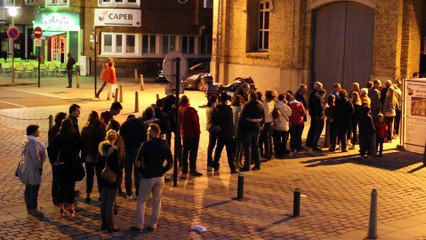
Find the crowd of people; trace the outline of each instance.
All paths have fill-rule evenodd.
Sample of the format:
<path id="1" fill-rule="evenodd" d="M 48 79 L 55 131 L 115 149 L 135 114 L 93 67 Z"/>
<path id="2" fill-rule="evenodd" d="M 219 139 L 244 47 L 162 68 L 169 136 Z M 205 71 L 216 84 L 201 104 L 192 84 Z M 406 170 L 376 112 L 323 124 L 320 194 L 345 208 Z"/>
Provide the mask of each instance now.
<path id="1" fill-rule="evenodd" d="M 38 126 L 30 125 L 27 129 L 27 138 L 22 151 L 23 157 L 33 164 L 31 181 L 22 181 L 26 184 L 25 201 L 29 214 L 40 214 L 37 204 L 37 198 L 46 151 L 52 166 L 52 202 L 59 207 L 59 215 L 73 217 L 77 214 L 75 206 L 75 183 L 82 180 L 81 170 L 84 163 L 85 169 L 86 193 L 85 202 L 91 204 L 95 175 L 97 182 L 100 203 L 101 228 L 110 232 L 120 231 L 114 224 L 113 217 L 116 212 L 116 196 L 121 194 L 130 200 L 137 199 L 136 223 L 130 230 L 137 231 L 154 231 L 158 224 L 161 208 L 161 195 L 165 180 L 164 175 L 172 167 L 171 136 L 179 131 L 181 138 L 176 147 L 181 175 L 202 176 L 201 172 L 197 170 L 198 148 L 201 134 L 199 117 L 196 109 L 190 106 L 190 99 L 184 94 L 179 100 L 179 106 L 175 105 L 176 96 L 171 95 L 161 99 L 157 97 L 156 103 L 146 108 L 141 117 L 130 115 L 121 125 L 115 118 L 123 108 L 119 102 L 112 102 L 110 110 L 99 114 L 95 111 L 91 111 L 86 122 L 80 131 L 78 120 L 81 108 L 76 104 L 71 105 L 68 113 L 60 112 L 55 115 L 55 123 L 48 133 L 48 148 L 36 138 L 39 136 Z M 282 159 L 298 157 L 300 153 L 307 151 L 323 151 L 325 147 L 330 152 L 340 151 L 345 152 L 359 144 L 361 157 L 374 156 L 381 157 L 383 153 L 383 143 L 390 142 L 398 135 L 401 112 L 401 80 L 387 81 L 383 88 L 379 80 L 375 80 L 362 89 L 358 83 L 353 83 L 349 92 L 336 82 L 329 93 L 320 81 L 314 84 L 312 92 L 308 96 L 310 123 L 305 147 L 302 143 L 302 136 L 308 112 L 305 97 L 308 87 L 302 83 L 296 92 L 289 91 L 282 93 L 275 91 L 266 91 L 264 95 L 258 92 L 252 92 L 249 85 L 244 83 L 231 98 L 225 93 L 210 96 L 206 110 L 206 129 L 209 135 L 207 154 L 207 171 L 220 171 L 221 154 L 225 146 L 227 160 L 230 173 L 261 170 L 261 163 L 274 159 Z M 146 225 L 144 220 L 145 205 L 152 192 L 153 199 L 152 215 Z M 320 140 L 324 127 L 326 135 L 322 146 Z"/>

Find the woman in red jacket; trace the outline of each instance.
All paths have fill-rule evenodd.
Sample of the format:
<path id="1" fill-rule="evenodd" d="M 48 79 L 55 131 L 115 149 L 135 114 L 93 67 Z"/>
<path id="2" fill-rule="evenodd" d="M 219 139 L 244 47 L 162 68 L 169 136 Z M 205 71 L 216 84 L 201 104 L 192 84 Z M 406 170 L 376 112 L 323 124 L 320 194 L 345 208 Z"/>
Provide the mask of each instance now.
<path id="1" fill-rule="evenodd" d="M 378 149 L 375 150 L 379 152 L 379 157 L 382 157 L 383 148 L 383 144 L 385 139 L 387 136 L 387 131 L 388 127 L 386 121 L 384 121 L 384 115 L 381 113 L 380 112 L 377 116 L 377 120 L 374 121 L 374 123 L 376 131 L 376 145 Z"/>
<path id="2" fill-rule="evenodd" d="M 103 85 L 101 87 L 96 94 L 96 98 L 99 98 L 99 96 L 102 91 L 107 84 L 108 86 L 108 91 L 107 100 L 111 100 L 110 99 L 111 94 L 114 99 L 115 97 L 115 89 L 117 88 L 116 71 L 114 65 L 114 61 L 112 58 L 108 58 L 106 65 L 102 68 L 100 79 L 104 81 Z"/>
<path id="3" fill-rule="evenodd" d="M 292 111 L 292 114 L 289 119 L 290 123 L 290 137 L 291 135 L 290 144 L 291 152 L 296 153 L 302 150 L 302 134 L 304 127 L 304 116 L 306 115 L 306 111 L 302 103 L 295 100 L 295 98 L 291 93 L 287 92 L 286 94 L 286 98 L 289 106 Z"/>

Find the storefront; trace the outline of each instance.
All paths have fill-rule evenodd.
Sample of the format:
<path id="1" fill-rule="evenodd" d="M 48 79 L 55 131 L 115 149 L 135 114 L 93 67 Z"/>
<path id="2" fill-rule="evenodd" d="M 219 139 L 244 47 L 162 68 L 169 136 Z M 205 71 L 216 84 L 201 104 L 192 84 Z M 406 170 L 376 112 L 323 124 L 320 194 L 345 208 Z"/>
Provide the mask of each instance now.
<path id="1" fill-rule="evenodd" d="M 36 18 L 34 22 L 34 27 L 37 26 L 43 28 L 42 47 L 41 51 L 44 57 L 44 60 L 48 61 L 67 62 L 67 54 L 69 53 L 77 59 L 77 57 L 81 51 L 80 36 L 80 14 L 71 12 L 41 12 Z"/>

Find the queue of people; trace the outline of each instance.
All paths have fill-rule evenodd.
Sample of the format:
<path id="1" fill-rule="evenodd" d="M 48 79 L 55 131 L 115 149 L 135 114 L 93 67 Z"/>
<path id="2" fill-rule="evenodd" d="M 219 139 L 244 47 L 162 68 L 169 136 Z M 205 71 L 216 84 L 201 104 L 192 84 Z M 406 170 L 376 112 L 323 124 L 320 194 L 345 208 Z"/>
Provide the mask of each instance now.
<path id="1" fill-rule="evenodd" d="M 115 226 L 113 218 L 117 208 L 116 199 L 121 192 L 128 200 L 138 200 L 135 226 L 131 227 L 131 231 L 153 231 L 157 228 L 161 209 L 161 196 L 165 180 L 164 175 L 172 166 L 172 154 L 170 148 L 171 133 L 180 132 L 182 147 L 178 144 L 179 165 L 182 176 L 188 174 L 196 178 L 203 175 L 197 168 L 198 150 L 201 132 L 197 109 L 190 106 L 190 99 L 184 94 L 179 100 L 179 106 L 174 106 L 174 101 L 169 96 L 158 100 L 146 109 L 140 118 L 130 114 L 122 125 L 113 117 L 119 114 L 123 108 L 119 102 L 112 103 L 110 110 L 99 114 L 95 111 L 91 111 L 80 133 L 78 122 L 81 108 L 76 103 L 70 106 L 68 113 L 60 112 L 55 115 L 55 124 L 49 131 L 47 148 L 37 139 L 39 135 L 38 126 L 30 125 L 27 129 L 27 138 L 21 155 L 32 164 L 31 181 L 26 180 L 25 201 L 29 214 L 40 214 L 37 204 L 37 198 L 46 151 L 52 166 L 52 201 L 59 209 L 60 216 L 76 217 L 75 198 L 75 182 L 82 181 L 85 172 L 86 190 L 85 202 L 90 204 L 92 200 L 94 181 L 96 175 L 100 203 L 101 229 L 110 232 L 121 231 Z M 225 146 L 229 172 L 233 174 L 242 171 L 256 171 L 261 169 L 261 164 L 272 159 L 283 159 L 297 157 L 299 153 L 310 151 L 324 151 L 319 141 L 322 133 L 326 127 L 326 137 L 324 143 L 330 153 L 340 149 L 344 153 L 359 143 L 361 157 L 374 156 L 381 157 L 383 153 L 383 143 L 390 142 L 399 132 L 401 97 L 400 81 L 386 83 L 386 87 L 382 89 L 379 79 L 368 83 L 368 88 L 361 88 L 357 82 L 353 84 L 349 93 L 336 82 L 328 95 L 321 82 L 316 82 L 309 96 L 309 112 L 304 96 L 307 92 L 307 86 L 302 83 L 294 95 L 291 91 L 280 93 L 276 91 L 266 91 L 262 100 L 263 94 L 251 92 L 248 84 L 242 84 L 234 96 L 230 97 L 225 93 L 210 98 L 206 112 L 209 137 L 207 164 L 207 171 L 220 171 L 221 154 Z M 146 226 L 144 219 L 146 202 L 151 193 L 153 197 L 152 215 Z M 302 143 L 302 136 L 308 112 L 311 117 L 311 122 L 305 148 Z M 81 170 L 84 163 L 85 169 L 81 177 Z M 123 179 L 125 187 L 123 192 L 121 187 Z M 179 115 L 177 123 L 175 120 L 175 114 Z"/>

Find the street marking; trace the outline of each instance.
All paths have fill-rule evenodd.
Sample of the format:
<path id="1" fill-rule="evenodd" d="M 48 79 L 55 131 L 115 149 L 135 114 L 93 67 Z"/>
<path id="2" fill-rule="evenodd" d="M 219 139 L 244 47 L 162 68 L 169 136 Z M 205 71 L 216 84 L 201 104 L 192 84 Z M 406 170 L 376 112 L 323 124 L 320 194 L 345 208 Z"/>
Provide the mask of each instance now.
<path id="1" fill-rule="evenodd" d="M 0 100 L 0 102 L 5 103 L 11 105 L 17 106 L 23 108 L 28 108 L 25 106 L 21 105 L 9 102 Z"/>
<path id="2" fill-rule="evenodd" d="M 48 97 L 57 98 L 65 100 L 69 100 L 84 101 L 80 99 L 76 99 L 67 97 L 57 96 L 53 94 L 41 93 L 29 91 L 21 90 L 10 88 L 9 89 L 9 90 L 13 90 L 13 91 L 25 93 L 37 95 Z"/>

